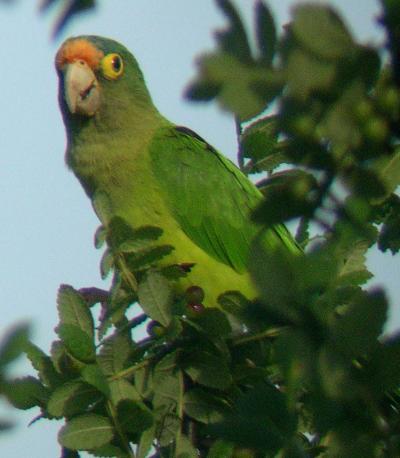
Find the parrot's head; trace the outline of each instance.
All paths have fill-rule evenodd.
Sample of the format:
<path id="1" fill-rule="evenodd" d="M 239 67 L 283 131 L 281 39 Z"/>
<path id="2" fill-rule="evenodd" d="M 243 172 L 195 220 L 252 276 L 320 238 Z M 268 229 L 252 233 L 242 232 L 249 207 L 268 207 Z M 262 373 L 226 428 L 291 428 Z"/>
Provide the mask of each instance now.
<path id="1" fill-rule="evenodd" d="M 116 122 L 125 115 L 127 110 L 135 106 L 139 107 L 152 105 L 151 99 L 144 82 L 143 75 L 134 57 L 125 47 L 113 40 L 96 36 L 81 36 L 67 39 L 61 46 L 56 55 L 55 63 L 60 82 L 59 89 L 59 100 L 64 119 L 67 125 L 71 123 L 87 123 L 98 116 L 112 124 L 112 119 Z"/>

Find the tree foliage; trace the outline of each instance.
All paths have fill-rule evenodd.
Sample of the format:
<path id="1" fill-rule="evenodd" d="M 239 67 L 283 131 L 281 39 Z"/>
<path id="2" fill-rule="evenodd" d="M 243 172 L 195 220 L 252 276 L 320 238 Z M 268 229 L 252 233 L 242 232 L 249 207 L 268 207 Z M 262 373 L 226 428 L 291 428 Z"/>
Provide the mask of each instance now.
<path id="1" fill-rule="evenodd" d="M 400 340 L 398 335 L 382 337 L 389 305 L 384 290 L 367 288 L 372 275 L 365 266 L 365 255 L 372 246 L 396 254 L 400 248 L 400 201 L 396 191 L 400 181 L 400 52 L 400 5 L 394 0 L 382 0 L 382 23 L 388 40 L 382 49 L 357 42 L 339 15 L 329 5 L 299 4 L 293 9 L 291 22 L 279 33 L 269 8 L 261 1 L 256 1 L 254 29 L 248 34 L 237 10 L 229 0 L 216 0 L 229 25 L 215 34 L 217 49 L 198 58 L 198 74 L 185 93 L 190 100 L 215 101 L 235 116 L 240 129 L 238 162 L 246 174 L 265 172 L 260 187 L 266 197 L 253 216 L 263 226 L 297 220 L 297 240 L 305 249 L 304 257 L 291 257 L 282 251 L 268 252 L 275 262 L 262 262 L 267 253 L 261 239 L 255 239 L 249 268 L 259 291 L 259 300 L 251 303 L 237 293 L 227 292 L 220 297 L 218 308 L 204 309 L 176 295 L 170 284 L 191 271 L 177 266 L 159 269 L 157 261 L 174 248 L 159 244 L 160 229 L 149 226 L 133 231 L 121 218 L 103 218 L 109 223 L 96 232 L 96 247 L 107 244 L 100 268 L 103 276 L 113 273 L 112 288 L 107 292 L 88 287 L 78 291 L 68 285 L 61 286 L 58 297 L 59 325 L 49 356 L 31 343 L 25 350 L 38 376 L 14 381 L 12 390 L 4 389 L 13 405 L 21 409 L 39 406 L 42 418 L 62 418 L 66 421 L 59 434 L 63 457 L 77 457 L 82 449 L 100 457 L 284 457 L 396 457 L 400 455 Z M 107 217 L 107 203 L 99 198 L 95 209 Z M 141 339 L 136 331 L 146 322 L 148 335 Z M 0 351 L 0 361 L 8 362 L 9 350 Z"/>

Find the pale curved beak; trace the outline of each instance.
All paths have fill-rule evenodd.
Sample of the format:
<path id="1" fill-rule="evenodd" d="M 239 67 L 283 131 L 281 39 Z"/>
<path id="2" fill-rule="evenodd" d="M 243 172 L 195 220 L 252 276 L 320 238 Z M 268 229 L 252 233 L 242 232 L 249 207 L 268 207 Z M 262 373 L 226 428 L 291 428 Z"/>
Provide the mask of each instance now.
<path id="1" fill-rule="evenodd" d="M 73 114 L 79 114 L 87 116 L 94 116 L 100 105 L 100 93 L 99 84 L 93 71 L 85 61 L 81 60 L 77 60 L 68 64 L 67 64 L 64 70 L 64 97 L 69 110 Z"/>

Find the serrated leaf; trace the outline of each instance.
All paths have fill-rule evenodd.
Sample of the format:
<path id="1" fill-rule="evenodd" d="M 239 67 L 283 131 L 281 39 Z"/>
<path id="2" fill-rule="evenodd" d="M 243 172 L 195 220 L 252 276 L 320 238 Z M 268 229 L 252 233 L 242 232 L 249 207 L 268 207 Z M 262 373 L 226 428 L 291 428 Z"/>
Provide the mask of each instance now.
<path id="1" fill-rule="evenodd" d="M 268 451 L 268 455 L 274 456 L 274 453 L 287 442 L 295 431 L 296 423 L 295 418 L 289 412 L 285 404 L 284 395 L 277 389 L 270 385 L 263 383 L 248 392 L 239 399 L 237 406 L 237 413 L 222 422 L 209 427 L 212 434 L 216 434 L 220 438 L 244 447 L 248 447 L 258 449 L 262 449 L 264 453 Z"/>
<path id="2" fill-rule="evenodd" d="M 167 279 L 157 272 L 149 271 L 139 285 L 138 292 L 139 302 L 142 308 L 147 315 L 154 320 L 159 322 L 164 326 L 168 326 L 171 320 L 171 313 L 173 298 L 171 288 Z"/>
<path id="3" fill-rule="evenodd" d="M 276 150 L 278 143 L 277 121 L 277 117 L 275 116 L 268 116 L 258 120 L 253 123 L 245 129 L 241 137 L 241 152 L 242 156 L 257 161 L 272 154 Z"/>
<path id="4" fill-rule="evenodd" d="M 106 376 L 111 376 L 116 374 L 125 368 L 128 362 L 132 352 L 133 344 L 131 340 L 127 335 L 117 334 L 107 339 L 102 346 L 98 358 L 98 362 L 102 370 Z"/>
<path id="5" fill-rule="evenodd" d="M 6 334 L 3 337 L 0 343 L 0 368 L 8 364 L 12 361 L 16 359 L 19 355 L 25 351 L 29 341 L 29 334 L 30 332 L 29 325 L 25 323 L 21 323 L 8 330 Z"/>
<path id="6" fill-rule="evenodd" d="M 103 254 L 100 263 L 100 272 L 102 280 L 106 279 L 114 267 L 115 262 L 114 261 L 114 257 L 112 253 L 109 249 L 106 249 Z"/>
<path id="7" fill-rule="evenodd" d="M 130 270 L 134 271 L 143 270 L 147 269 L 154 266 L 157 263 L 163 258 L 171 253 L 174 249 L 174 247 L 170 245 L 155 245 L 149 247 L 138 250 L 134 252 L 128 252 L 124 254 L 124 258 Z"/>
<path id="8" fill-rule="evenodd" d="M 81 373 L 83 380 L 95 388 L 102 393 L 107 397 L 111 396 L 110 395 L 110 390 L 109 385 L 104 373 L 97 364 L 86 365 L 82 370 Z"/>
<path id="9" fill-rule="evenodd" d="M 193 445 L 189 438 L 183 434 L 181 434 L 177 436 L 176 445 L 176 450 L 175 452 L 176 458 L 198 458 L 199 455 L 197 450 Z"/>
<path id="10" fill-rule="evenodd" d="M 134 434 L 140 434 L 151 427 L 153 424 L 153 416 L 150 410 L 141 402 L 130 400 L 121 400 L 117 406 L 117 414 L 120 426 L 129 433 Z"/>
<path id="11" fill-rule="evenodd" d="M 158 443 L 162 448 L 169 445 L 176 440 L 178 434 L 181 428 L 181 421 L 177 415 L 171 414 L 165 414 L 162 412 L 158 427 L 156 431 L 156 435 Z"/>
<path id="12" fill-rule="evenodd" d="M 381 251 L 385 252 L 386 250 L 390 250 L 393 255 L 397 253 L 400 249 L 400 215 L 399 208 L 393 209 L 385 219 L 384 223 L 381 228 L 379 235 L 378 242 L 378 246 Z"/>
<path id="13" fill-rule="evenodd" d="M 137 458 L 147 458 L 151 448 L 155 439 L 155 426 L 153 426 L 143 432 L 140 438 L 140 440 L 138 446 L 137 454 Z"/>
<path id="14" fill-rule="evenodd" d="M 110 442 L 114 435 L 114 430 L 108 418 L 94 414 L 88 414 L 76 417 L 66 423 L 59 432 L 58 437 L 60 444 L 72 450 L 89 450 L 98 448 Z"/>
<path id="15" fill-rule="evenodd" d="M 57 333 L 70 354 L 75 358 L 81 362 L 90 363 L 95 361 L 95 347 L 92 336 L 90 336 L 83 330 L 77 326 L 72 324 L 62 324 L 57 327 Z"/>
<path id="16" fill-rule="evenodd" d="M 135 377 L 134 381 L 136 389 L 142 398 L 147 398 L 152 393 L 153 389 L 153 377 L 152 368 L 149 366 L 145 366 L 135 372 Z"/>
<path id="17" fill-rule="evenodd" d="M 95 388 L 85 383 L 78 381 L 72 381 L 74 382 L 69 382 L 61 386 L 54 390 L 50 397 L 47 407 L 48 412 L 53 416 L 58 418 L 65 417 L 70 417 L 76 415 L 76 414 L 85 412 L 86 408 L 99 399 L 101 395 Z"/>
<path id="18" fill-rule="evenodd" d="M 186 392 L 184 396 L 184 410 L 186 414 L 195 420 L 206 424 L 211 423 L 215 423 L 222 420 L 223 417 L 231 411 L 227 402 L 225 402 L 220 398 L 200 388 L 195 388 Z"/>
<path id="19" fill-rule="evenodd" d="M 46 385 L 50 387 L 54 387 L 61 383 L 62 379 L 56 369 L 51 358 L 45 354 L 42 350 L 32 343 L 30 341 L 27 346 L 26 351 L 27 356 L 31 363 L 33 367 L 38 373 L 40 380 Z"/>
<path id="20" fill-rule="evenodd" d="M 140 401 L 141 397 L 135 387 L 128 381 L 124 379 L 116 379 L 118 380 L 113 380 L 109 383 L 111 395 L 111 399 L 114 405 L 116 405 L 122 400 L 129 400 Z"/>
<path id="21" fill-rule="evenodd" d="M 102 225 L 97 228 L 97 229 L 94 236 L 94 244 L 97 249 L 100 249 L 104 244 L 106 240 L 107 234 L 107 228 L 106 230 L 105 226 Z"/>
<path id="22" fill-rule="evenodd" d="M 152 243 L 153 243 L 160 238 L 163 232 L 161 228 L 153 226 L 144 226 L 133 230 L 129 237 L 121 242 L 118 247 L 118 251 L 124 253 L 136 252 L 144 248 L 151 247 Z"/>
<path id="23" fill-rule="evenodd" d="M 232 443 L 221 440 L 217 440 L 211 446 L 207 455 L 207 458 L 231 458 L 235 455 L 233 455 L 235 446 Z"/>
<path id="24" fill-rule="evenodd" d="M 228 365 L 224 359 L 213 354 L 199 350 L 199 351 L 188 354 L 185 358 L 183 363 L 185 372 L 191 377 L 193 381 L 200 384 L 211 388 L 222 389 L 227 389 L 232 382 L 232 377 Z"/>
<path id="25" fill-rule="evenodd" d="M 229 27 L 225 30 L 217 32 L 216 37 L 220 47 L 223 51 L 236 57 L 240 60 L 248 61 L 251 60 L 251 52 L 245 29 L 241 19 L 233 4 L 230 0 L 217 0 L 217 4 L 227 17 L 229 21 Z"/>
<path id="26" fill-rule="evenodd" d="M 61 285 L 59 289 L 57 300 L 57 306 L 61 325 L 73 325 L 85 333 L 89 338 L 93 339 L 94 335 L 94 325 L 92 316 L 82 295 L 69 285 Z"/>
<path id="27" fill-rule="evenodd" d="M 302 101 L 306 100 L 313 91 L 327 91 L 331 89 L 333 81 L 336 76 L 336 67 L 332 64 L 328 62 L 319 60 L 313 56 L 297 48 L 290 53 L 287 63 L 287 68 L 288 88 L 291 95 Z"/>
<path id="28" fill-rule="evenodd" d="M 273 60 L 277 43 L 277 37 L 275 23 L 274 19 L 270 10 L 262 1 L 257 1 L 255 13 L 256 15 L 256 37 L 259 50 L 260 50 L 263 64 L 271 65 Z"/>
<path id="29" fill-rule="evenodd" d="M 174 352 L 163 357 L 156 365 L 153 370 L 153 378 L 152 382 L 154 391 L 153 406 L 163 412 L 166 410 L 169 411 L 174 410 L 181 401 L 183 394 L 183 375 L 176 362 L 177 354 Z"/>
<path id="30" fill-rule="evenodd" d="M 51 359 L 56 369 L 60 374 L 71 375 L 78 375 L 78 368 L 74 366 L 71 355 L 68 353 L 66 348 L 63 342 L 57 340 L 52 343 L 50 354 L 51 354 Z"/>
<path id="31" fill-rule="evenodd" d="M 332 8 L 324 5 L 310 4 L 296 6 L 293 11 L 293 20 L 292 27 L 293 33 L 298 41 L 308 50 L 316 55 L 325 59 L 341 59 L 349 55 L 354 47 L 352 37 L 341 19 Z"/>
<path id="32" fill-rule="evenodd" d="M 387 196 L 396 191 L 396 190 L 400 184 L 400 149 L 396 149 L 395 153 L 390 157 L 381 157 L 375 161 L 372 167 L 374 171 L 376 171 L 386 189 Z M 379 203 L 382 199 L 375 202 Z"/>
<path id="33" fill-rule="evenodd" d="M 96 457 L 109 458 L 131 458 L 131 456 L 129 455 L 120 448 L 112 444 L 107 444 L 103 446 L 90 451 L 90 454 Z"/>
<path id="34" fill-rule="evenodd" d="M 22 410 L 26 410 L 37 406 L 41 407 L 46 404 L 49 394 L 47 389 L 43 386 L 39 380 L 31 376 L 28 376 L 13 380 L 7 383 L 2 386 L 4 394 L 5 394 L 11 404 L 15 407 Z"/>
<path id="35" fill-rule="evenodd" d="M 376 345 L 377 340 L 381 333 L 387 317 L 388 303 L 382 290 L 377 290 L 359 295 L 349 307 L 347 311 L 339 316 L 333 328 L 334 337 L 336 342 L 345 352 L 355 356 L 363 355 Z"/>
<path id="36" fill-rule="evenodd" d="M 341 286 L 352 285 L 361 285 L 367 282 L 373 275 L 366 269 L 366 254 L 369 248 L 369 242 L 365 240 L 359 240 L 353 242 L 351 246 L 347 246 L 344 255 L 344 261 L 338 272 L 338 282 L 340 282 Z"/>

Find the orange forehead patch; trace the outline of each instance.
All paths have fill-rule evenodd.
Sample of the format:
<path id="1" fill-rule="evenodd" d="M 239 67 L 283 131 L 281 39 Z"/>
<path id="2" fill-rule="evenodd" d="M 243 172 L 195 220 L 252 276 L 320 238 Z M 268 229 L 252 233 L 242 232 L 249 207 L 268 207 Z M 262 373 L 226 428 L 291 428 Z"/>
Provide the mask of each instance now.
<path id="1" fill-rule="evenodd" d="M 84 39 L 70 39 L 58 50 L 56 57 L 55 62 L 58 69 L 62 69 L 65 64 L 74 62 L 74 61 L 82 59 L 94 70 L 99 66 L 101 60 L 104 56 L 104 53 L 95 47 L 96 46 Z"/>

